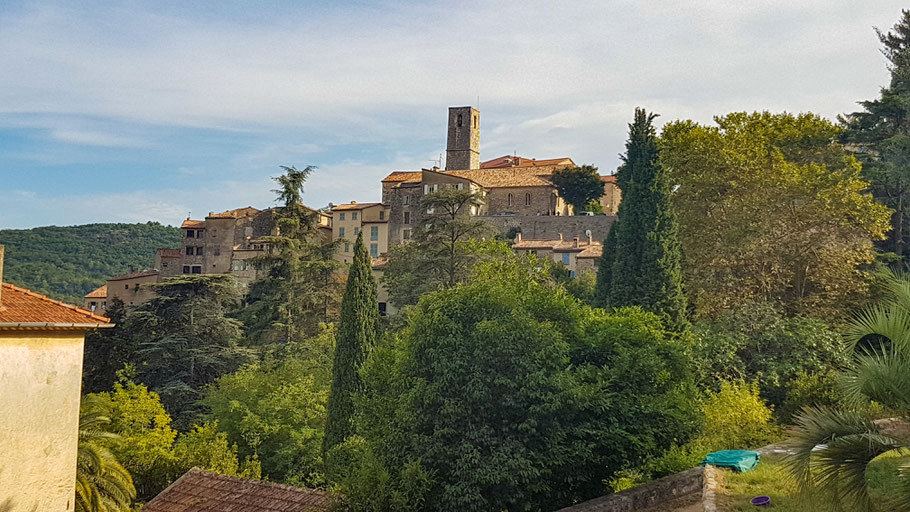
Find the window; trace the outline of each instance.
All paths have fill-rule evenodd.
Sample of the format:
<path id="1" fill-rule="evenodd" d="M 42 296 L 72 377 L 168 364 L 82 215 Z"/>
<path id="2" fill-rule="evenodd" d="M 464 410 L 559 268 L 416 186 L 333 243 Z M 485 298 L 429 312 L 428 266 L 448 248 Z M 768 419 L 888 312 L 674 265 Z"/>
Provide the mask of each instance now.
<path id="1" fill-rule="evenodd" d="M 191 272 L 194 274 L 201 274 L 201 269 L 202 271 L 201 265 L 193 265 L 192 268 Z"/>
<path id="2" fill-rule="evenodd" d="M 220 256 L 220 247 L 217 247 L 217 245 L 214 249 L 214 256 Z"/>
<path id="3" fill-rule="evenodd" d="M 346 253 L 350 252 L 350 245 L 347 241 L 344 245 L 344 252 Z"/>
<path id="4" fill-rule="evenodd" d="M 405 194 L 403 204 L 405 205 L 409 205 L 410 203 L 410 196 L 406 195 Z"/>
<path id="5" fill-rule="evenodd" d="M 379 237 L 379 231 L 378 226 L 372 226 L 370 229 L 370 240 L 376 241 Z"/>
<path id="6" fill-rule="evenodd" d="M 186 230 L 186 238 L 194 238 L 195 236 L 195 231 L 193 230 Z"/>
<path id="7" fill-rule="evenodd" d="M 166 262 L 162 262 L 162 266 L 163 268 L 167 268 L 168 267 L 168 263 Z"/>
<path id="8" fill-rule="evenodd" d="M 197 230 L 196 233 L 196 238 L 203 238 L 204 236 L 204 231 L 202 230 Z"/>
<path id="9" fill-rule="evenodd" d="M 530 193 L 526 193 L 525 200 L 525 205 L 531 205 L 531 195 Z"/>
<path id="10" fill-rule="evenodd" d="M 345 235 L 345 228 L 343 227 L 339 227 L 339 237 L 344 237 Z"/>
<path id="11" fill-rule="evenodd" d="M 477 207 L 474 205 L 472 205 L 470 209 L 470 213 L 472 216 L 477 214 Z"/>
<path id="12" fill-rule="evenodd" d="M 402 232 L 402 239 L 405 240 L 410 240 L 411 236 L 411 230 L 409 229 L 403 229 Z"/>
<path id="13" fill-rule="evenodd" d="M 412 212 L 408 211 L 405 211 L 404 214 L 404 223 L 405 225 L 409 225 L 411 222 L 410 213 Z"/>
<path id="14" fill-rule="evenodd" d="M 576 273 L 573 269 L 571 272 L 570 270 L 570 276 L 571 278 L 575 278 L 576 277 Z"/>
<path id="15" fill-rule="evenodd" d="M 433 186 L 432 184 L 432 191 L 434 192 L 438 192 L 438 184 L 434 184 Z"/>
<path id="16" fill-rule="evenodd" d="M 360 230 L 360 228 L 359 227 L 355 227 L 354 230 L 354 235 L 355 237 L 359 234 Z"/>
<path id="17" fill-rule="evenodd" d="M 185 274 L 189 274 L 190 272 L 190 266 L 186 265 L 184 265 L 183 268 L 183 273 Z"/>
<path id="18" fill-rule="evenodd" d="M 456 186 L 456 190 L 462 190 L 464 188 L 464 184 L 462 183 L 457 183 Z"/>
<path id="19" fill-rule="evenodd" d="M 125 289 L 129 289 L 129 284 L 125 284 Z"/>
<path id="20" fill-rule="evenodd" d="M 194 248 L 190 246 L 185 247 L 185 251 L 186 255 L 193 255 L 194 253 Z"/>
<path id="21" fill-rule="evenodd" d="M 424 194 L 428 194 L 430 191 L 430 186 L 428 184 L 424 184 Z"/>
<path id="22" fill-rule="evenodd" d="M 562 256 L 562 260 L 563 264 L 568 265 L 570 264 L 570 253 L 563 253 Z"/>
<path id="23" fill-rule="evenodd" d="M 458 128 L 461 128 L 463 124 L 463 118 L 462 114 L 458 114 L 457 116 L 457 120 L 456 124 Z"/>
<path id="24" fill-rule="evenodd" d="M 507 196 L 507 203 L 510 208 L 513 204 L 513 196 L 510 192 Z"/>
<path id="25" fill-rule="evenodd" d="M 239 271 L 240 269 L 240 261 L 238 260 L 234 260 L 232 263 L 232 269 L 235 271 Z"/>
<path id="26" fill-rule="evenodd" d="M 380 210 L 379 215 L 379 220 L 385 220 L 385 210 Z"/>
<path id="27" fill-rule="evenodd" d="M 387 306 L 385 302 L 379 302 L 378 304 L 379 308 L 379 312 L 380 316 L 386 316 L 387 312 Z"/>
<path id="28" fill-rule="evenodd" d="M 90 308 L 93 312 L 96 309 L 97 305 L 97 303 L 93 301 L 91 302 L 90 303 Z"/>
<path id="29" fill-rule="evenodd" d="M 346 216 L 345 212 L 340 212 L 339 216 L 339 220 L 344 221 Z"/>
<path id="30" fill-rule="evenodd" d="M 378 257 L 378 244 L 374 243 L 370 243 L 370 255 L 373 259 Z"/>
<path id="31" fill-rule="evenodd" d="M 358 212 L 354 211 L 356 212 L 352 212 L 351 217 L 352 220 L 357 220 L 358 218 Z"/>
<path id="32" fill-rule="evenodd" d="M 473 116 L 474 120 L 474 124 L 472 125 L 476 128 L 477 127 L 479 123 L 478 116 L 474 115 L 476 116 Z"/>
<path id="33" fill-rule="evenodd" d="M 203 248 L 204 247 L 200 246 L 195 248 L 197 249 L 195 251 L 197 256 L 198 255 L 202 255 L 203 253 Z"/>

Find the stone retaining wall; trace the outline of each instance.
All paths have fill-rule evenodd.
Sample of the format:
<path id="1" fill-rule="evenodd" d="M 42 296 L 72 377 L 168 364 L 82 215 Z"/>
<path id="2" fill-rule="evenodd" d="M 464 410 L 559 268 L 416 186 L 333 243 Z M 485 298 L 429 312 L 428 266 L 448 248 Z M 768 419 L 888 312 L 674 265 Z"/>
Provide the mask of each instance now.
<path id="1" fill-rule="evenodd" d="M 562 509 L 556 512 L 633 512 L 660 505 L 681 497 L 695 493 L 701 494 L 705 488 L 705 468 L 697 467 L 634 487 L 621 492 L 597 498 Z"/>
<path id="2" fill-rule="evenodd" d="M 534 216 L 517 215 L 513 216 L 485 216 L 480 218 L 491 224 L 502 234 L 506 234 L 513 229 L 520 228 L 524 239 L 557 239 L 561 233 L 567 241 L 577 237 L 581 240 L 587 240 L 587 231 L 591 231 L 591 236 L 594 241 L 603 242 L 612 224 L 618 217 L 605 215 L 585 216 Z"/>

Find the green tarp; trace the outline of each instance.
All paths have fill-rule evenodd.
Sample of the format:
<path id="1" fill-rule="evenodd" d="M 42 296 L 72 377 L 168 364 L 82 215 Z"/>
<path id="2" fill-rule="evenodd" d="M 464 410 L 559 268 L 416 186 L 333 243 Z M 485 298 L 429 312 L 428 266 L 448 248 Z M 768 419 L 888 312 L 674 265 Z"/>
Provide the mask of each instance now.
<path id="1" fill-rule="evenodd" d="M 744 472 L 754 468 L 759 463 L 760 455 L 757 451 L 737 450 L 723 450 L 707 454 L 701 464 L 705 465 L 709 464 L 717 466 L 728 467 L 740 472 Z"/>

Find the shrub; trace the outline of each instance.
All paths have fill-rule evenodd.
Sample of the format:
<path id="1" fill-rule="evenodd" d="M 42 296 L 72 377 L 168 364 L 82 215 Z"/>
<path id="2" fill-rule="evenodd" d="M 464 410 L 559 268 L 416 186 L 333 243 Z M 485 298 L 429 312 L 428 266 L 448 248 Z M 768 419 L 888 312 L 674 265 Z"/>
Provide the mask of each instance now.
<path id="1" fill-rule="evenodd" d="M 704 431 L 695 442 L 711 451 L 727 449 L 748 449 L 757 448 L 772 442 L 780 435 L 772 420 L 772 410 L 767 406 L 759 395 L 759 387 L 757 383 L 723 382 L 717 392 L 708 390 L 702 408 L 705 418 Z"/>

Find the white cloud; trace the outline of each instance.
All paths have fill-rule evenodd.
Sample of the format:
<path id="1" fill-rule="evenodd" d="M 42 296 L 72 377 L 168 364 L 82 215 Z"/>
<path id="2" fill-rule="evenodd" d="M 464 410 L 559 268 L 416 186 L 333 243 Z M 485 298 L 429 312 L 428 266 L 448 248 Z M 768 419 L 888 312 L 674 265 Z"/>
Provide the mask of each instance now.
<path id="1" fill-rule="evenodd" d="M 67 143 L 83 145 L 107 147 L 146 147 L 150 144 L 146 141 L 136 138 L 100 132 L 73 130 L 64 130 L 56 129 L 51 131 L 51 137 L 59 141 Z"/>

